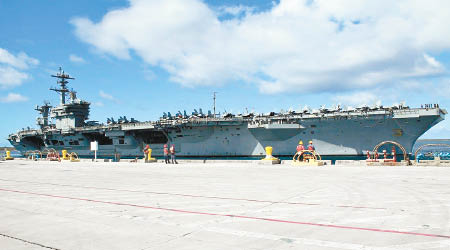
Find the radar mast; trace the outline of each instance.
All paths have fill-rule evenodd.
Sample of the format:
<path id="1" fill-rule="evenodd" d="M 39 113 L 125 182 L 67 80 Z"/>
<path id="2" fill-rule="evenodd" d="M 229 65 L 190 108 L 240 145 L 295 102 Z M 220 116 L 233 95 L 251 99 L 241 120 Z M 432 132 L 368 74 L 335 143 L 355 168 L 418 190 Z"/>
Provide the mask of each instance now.
<path id="1" fill-rule="evenodd" d="M 70 92 L 67 88 L 67 83 L 68 83 L 67 79 L 73 80 L 74 78 L 71 77 L 63 71 L 61 67 L 59 67 L 59 72 L 55 75 L 50 75 L 53 77 L 58 78 L 57 83 L 59 86 L 60 84 L 60 88 L 51 88 L 49 89 L 59 93 L 60 93 L 61 97 L 61 105 L 64 105 L 65 103 L 66 93 Z"/>

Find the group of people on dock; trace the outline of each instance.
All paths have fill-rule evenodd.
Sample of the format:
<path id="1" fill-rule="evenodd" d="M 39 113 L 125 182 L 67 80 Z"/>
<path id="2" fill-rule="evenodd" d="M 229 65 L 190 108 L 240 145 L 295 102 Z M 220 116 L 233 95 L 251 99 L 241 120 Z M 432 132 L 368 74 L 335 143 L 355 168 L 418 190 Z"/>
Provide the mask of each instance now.
<path id="1" fill-rule="evenodd" d="M 306 150 L 314 151 L 315 149 L 314 145 L 313 147 L 313 142 L 311 141 L 309 141 L 309 144 L 306 149 L 304 145 L 303 146 L 303 141 L 301 140 L 300 139 L 299 143 L 296 148 L 297 153 L 298 152 L 308 149 Z"/>
<path id="2" fill-rule="evenodd" d="M 167 164 L 178 164 L 177 160 L 176 162 L 175 149 L 175 145 L 173 144 L 170 145 L 170 147 L 169 149 L 167 144 L 165 144 L 163 149 L 165 162 Z M 169 155 L 170 155 L 171 161 L 171 163 L 169 159 Z"/>
<path id="3" fill-rule="evenodd" d="M 175 149 L 175 144 L 171 144 L 169 148 L 167 144 L 165 144 L 163 148 L 164 157 L 166 165 L 167 164 L 178 164 L 177 160 L 176 162 Z M 146 145 L 143 151 L 144 153 L 144 158 L 146 163 L 149 159 L 150 157 L 149 155 L 149 151 L 151 154 L 151 150 L 149 146 L 150 145 Z M 169 158 L 170 156 L 170 160 Z"/>
<path id="4" fill-rule="evenodd" d="M 175 145 L 171 144 L 169 148 L 168 144 L 164 144 L 163 150 L 165 162 L 167 164 L 179 164 L 176 160 L 175 151 Z M 302 140 L 300 140 L 298 146 L 297 144 L 296 151 L 299 152 L 305 150 L 315 151 L 315 148 L 312 141 L 310 141 L 306 149 L 304 145 Z M 148 152 L 149 148 L 149 145 L 147 145 L 144 150 L 145 159 L 147 159 Z"/>

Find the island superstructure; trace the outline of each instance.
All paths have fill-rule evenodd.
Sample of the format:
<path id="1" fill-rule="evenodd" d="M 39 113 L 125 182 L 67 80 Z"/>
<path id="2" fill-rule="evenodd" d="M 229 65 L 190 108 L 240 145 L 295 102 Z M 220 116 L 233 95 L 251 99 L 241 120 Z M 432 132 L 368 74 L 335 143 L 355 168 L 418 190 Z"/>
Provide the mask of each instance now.
<path id="1" fill-rule="evenodd" d="M 22 153 L 35 150 L 54 149 L 58 151 L 65 149 L 82 157 L 93 157 L 94 152 L 90 150 L 90 142 L 97 141 L 99 145 L 98 157 L 110 157 L 116 155 L 123 157 L 142 157 L 142 151 L 146 144 L 152 147 L 154 156 L 162 156 L 164 144 L 174 144 L 178 157 L 237 157 L 260 156 L 265 154 L 264 146 L 273 146 L 275 156 L 293 156 L 299 140 L 307 141 L 312 140 L 321 155 L 362 155 L 379 143 L 389 140 L 402 144 L 409 153 L 416 140 L 424 133 L 436 124 L 444 119 L 446 111 L 437 105 L 429 105 L 419 108 L 411 108 L 401 104 L 390 107 L 376 106 L 363 106 L 356 108 L 342 108 L 338 106 L 331 109 L 322 108 L 315 110 L 306 108 L 300 111 L 272 112 L 265 114 L 248 113 L 235 115 L 230 113 L 218 114 L 209 112 L 204 114 L 201 109 L 188 115 L 186 111 L 174 115 L 164 113 L 163 117 L 156 121 L 141 122 L 123 117 L 116 121 L 111 118 L 105 125 L 94 121 L 88 121 L 91 103 L 78 99 L 75 92 L 67 88 L 68 80 L 74 79 L 61 70 L 55 76 L 59 87 L 50 89 L 60 94 L 60 104 L 54 107 L 47 102 L 35 109 L 41 114 L 37 119 L 38 129 L 27 128 L 9 135 L 8 139 L 13 146 Z"/>

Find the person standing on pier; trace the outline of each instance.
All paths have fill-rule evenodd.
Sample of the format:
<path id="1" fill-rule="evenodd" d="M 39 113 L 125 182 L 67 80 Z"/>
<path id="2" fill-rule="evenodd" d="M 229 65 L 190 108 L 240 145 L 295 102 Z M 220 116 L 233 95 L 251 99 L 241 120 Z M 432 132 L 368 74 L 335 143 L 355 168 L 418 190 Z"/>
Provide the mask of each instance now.
<path id="1" fill-rule="evenodd" d="M 143 151 L 144 153 L 144 160 L 146 164 L 148 161 L 148 155 L 149 145 L 147 144 Z M 116 153 L 115 156 L 116 158 Z"/>
<path id="2" fill-rule="evenodd" d="M 298 153 L 299 152 L 305 150 L 305 148 L 302 141 L 300 140 L 298 145 L 296 149 Z"/>
<path id="3" fill-rule="evenodd" d="M 173 144 L 171 144 L 170 149 L 171 158 L 172 164 L 178 164 L 177 160 L 176 162 L 175 151 L 175 145 Z"/>
<path id="4" fill-rule="evenodd" d="M 169 153 L 168 146 L 169 145 L 165 144 L 163 150 L 165 162 L 167 164 L 171 163 L 169 161 Z"/>

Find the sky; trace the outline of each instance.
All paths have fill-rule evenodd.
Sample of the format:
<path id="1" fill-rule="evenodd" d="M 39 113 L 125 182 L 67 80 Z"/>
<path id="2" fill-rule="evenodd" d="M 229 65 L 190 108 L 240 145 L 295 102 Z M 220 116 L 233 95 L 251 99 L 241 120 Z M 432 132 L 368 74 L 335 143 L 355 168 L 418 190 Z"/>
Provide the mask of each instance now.
<path id="1" fill-rule="evenodd" d="M 33 109 L 45 100 L 58 104 L 58 94 L 48 90 L 55 85 L 55 79 L 49 76 L 61 68 L 75 78 L 68 86 L 76 90 L 79 98 L 92 103 L 90 119 L 105 122 L 108 117 L 128 116 L 141 121 L 156 120 L 169 110 L 173 114 L 180 110 L 191 112 L 195 109 L 212 110 L 213 92 L 217 92 L 217 112 L 243 113 L 247 110 L 262 113 L 291 109 L 300 110 L 306 105 L 311 108 L 328 107 L 339 104 L 343 106 L 380 105 L 388 106 L 404 102 L 411 107 L 418 107 L 422 104 L 437 103 L 443 108 L 450 108 L 450 14 L 450 1 L 444 0 L 427 1 L 401 0 L 396 1 L 320 0 L 241 0 L 129 0 L 64 1 L 44 0 L 1 0 L 0 5 L 0 110 L 2 117 L 0 124 L 0 147 L 9 145 L 6 139 L 9 134 L 26 127 L 34 127 L 38 113 Z M 450 120 L 446 119 L 430 130 L 420 138 L 450 138 Z"/>

